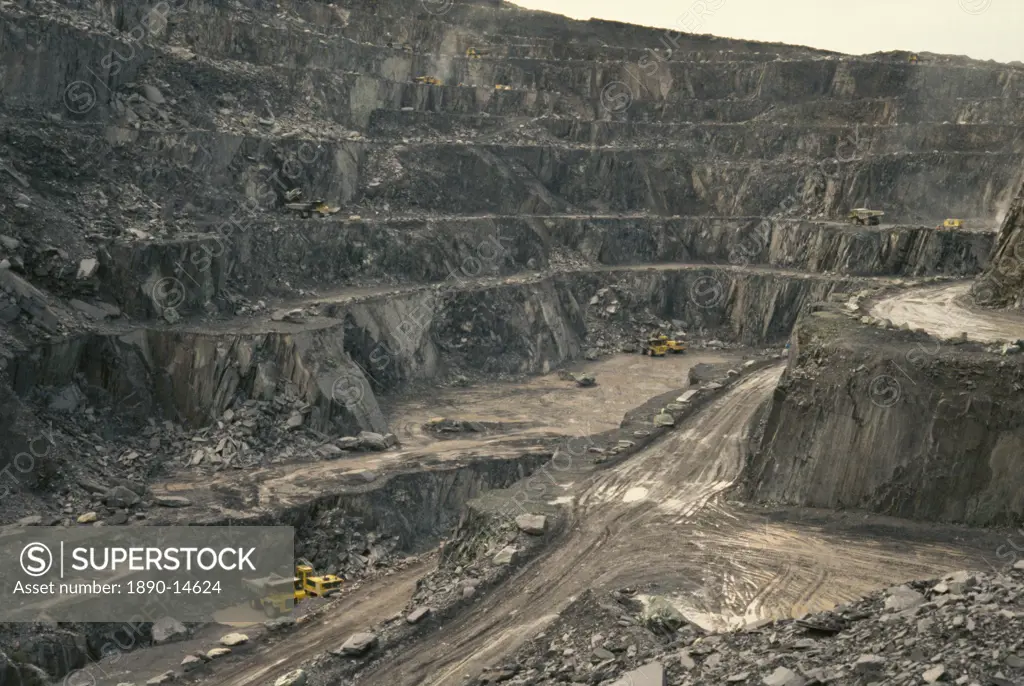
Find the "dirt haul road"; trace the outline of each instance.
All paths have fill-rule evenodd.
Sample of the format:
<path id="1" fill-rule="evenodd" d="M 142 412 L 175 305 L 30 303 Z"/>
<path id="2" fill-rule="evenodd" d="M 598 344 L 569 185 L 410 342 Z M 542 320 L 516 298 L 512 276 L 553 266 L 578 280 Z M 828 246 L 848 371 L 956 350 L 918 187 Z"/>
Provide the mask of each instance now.
<path id="1" fill-rule="evenodd" d="M 346 484 L 366 484 L 360 474 L 419 468 L 476 457 L 491 459 L 521 455 L 530 443 L 563 436 L 584 437 L 617 427 L 624 414 L 651 398 L 686 385 L 689 368 L 697 364 L 738 364 L 742 357 L 730 352 L 696 351 L 654 360 L 638 355 L 614 355 L 581 367 L 598 378 L 598 385 L 583 390 L 553 374 L 508 384 L 482 384 L 468 388 L 440 389 L 426 397 L 401 399 L 388 413 L 389 423 L 401 441 L 402 449 L 351 455 L 343 459 L 274 465 L 243 472 L 229 470 L 214 474 L 196 475 L 193 470 L 182 470 L 178 476 L 152 486 L 153 494 L 187 496 L 194 504 L 188 511 L 169 510 L 151 515 L 150 522 L 164 524 L 187 518 L 193 521 L 207 518 L 243 521 L 280 507 L 291 507 L 344 490 Z M 436 415 L 476 422 L 507 423 L 506 427 L 491 434 L 460 434 L 458 438 L 441 440 L 424 431 L 423 424 Z"/>
<path id="2" fill-rule="evenodd" d="M 764 518 L 723 502 L 722 495 L 740 473 L 752 417 L 776 385 L 782 369 L 778 366 L 757 372 L 664 439 L 592 480 L 572 499 L 568 534 L 547 552 L 513 576 L 502 588 L 482 599 L 472 611 L 360 679 L 360 683 L 397 686 L 458 684 L 511 654 L 519 644 L 539 633 L 581 590 L 653 583 L 692 616 L 705 617 L 710 626 L 720 626 L 731 618 L 741 621 L 825 608 L 895 582 L 969 566 L 976 561 L 952 547 L 933 544 L 886 544 L 867 537 L 800 525 L 766 524 Z"/>
<path id="3" fill-rule="evenodd" d="M 914 329 L 922 328 L 932 335 L 944 338 L 953 338 L 963 332 L 973 341 L 988 343 L 1024 339 L 1024 318 L 1016 313 L 975 309 L 969 305 L 971 282 L 909 289 L 881 299 L 868 309 L 873 317 L 890 320 L 896 327 L 905 323 Z"/>

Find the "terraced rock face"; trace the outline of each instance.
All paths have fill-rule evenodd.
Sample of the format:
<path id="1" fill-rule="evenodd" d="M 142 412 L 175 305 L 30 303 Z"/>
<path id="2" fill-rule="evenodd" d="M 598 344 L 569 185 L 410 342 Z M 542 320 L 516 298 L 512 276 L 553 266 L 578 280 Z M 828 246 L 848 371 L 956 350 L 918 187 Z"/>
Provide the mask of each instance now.
<path id="1" fill-rule="evenodd" d="M 935 55 L 913 64 L 901 53 L 856 58 L 798 47 L 714 38 L 598 21 L 581 22 L 500 5 L 393 1 L 373 4 L 288 1 L 269 11 L 262 3 L 53 1 L 0 7 L 4 133 L 0 148 L 3 180 L 4 340 L 11 436 L 32 436 L 33 411 L 78 393 L 127 423 L 158 419 L 202 428 L 248 401 L 270 402 L 286 389 L 306 427 L 329 434 L 388 430 L 377 399 L 420 381 L 435 382 L 460 374 L 504 375 L 543 372 L 646 330 L 675 326 L 746 344 L 781 342 L 806 303 L 877 286 L 894 277 L 967 276 L 987 267 L 994 219 L 1017 185 L 1023 140 L 1024 71 Z M 282 207 L 292 189 L 341 209 L 330 217 L 304 219 Z M 885 225 L 859 228 L 844 222 L 848 209 L 865 204 L 886 210 Z M 967 219 L 964 230 L 935 230 L 948 215 Z"/>
<path id="2" fill-rule="evenodd" d="M 348 506 L 350 515 L 431 545 L 466 499 L 536 469 L 540 453 L 522 455 L 522 443 L 479 448 L 509 461 L 491 469 L 463 464 L 458 439 L 437 461 L 457 465 L 425 479 L 422 522 L 399 521 L 386 512 L 392 489 L 341 499 L 338 490 L 370 477 L 325 467 L 318 478 L 235 484 L 229 471 L 346 458 L 376 468 L 394 456 L 348 455 L 357 446 L 394 447 L 389 406 L 408 389 L 507 380 L 618 352 L 650 333 L 685 330 L 692 348 L 781 345 L 809 305 L 884 288 L 1001 269 L 1021 235 L 1020 157 L 1024 150 L 1024 68 L 932 55 L 912 64 L 905 53 L 853 57 L 805 48 L 710 37 L 601 21 L 581 22 L 495 3 L 442 0 L 220 1 L 37 0 L 0 4 L 0 471 L 13 475 L 0 523 L 42 512 L 40 521 L 70 524 L 88 508 L 106 525 L 140 514 L 157 521 L 287 520 L 301 527 Z M 1008 466 L 1018 418 L 1009 406 L 933 424 L 942 481 L 922 466 L 931 434 L 915 421 L 937 401 L 923 390 L 888 415 L 850 398 L 842 348 L 820 342 L 801 349 L 785 380 L 796 392 L 774 401 L 755 496 L 829 506 L 853 504 L 909 516 L 994 524 L 1020 515 Z M 104 489 L 128 481 L 150 502 L 189 482 L 198 494 L 185 515 L 120 511 L 103 504 Z M 285 207 L 296 190 L 339 211 L 307 219 Z M 863 467 L 826 461 L 836 431 L 844 432 Z M 853 226 L 845 218 L 862 205 L 887 212 L 881 226 Z M 18 654 L 23 680 L 38 666 L 59 679 L 68 668 Z M 1018 276 L 1009 276 L 993 292 L 993 301 L 1020 303 Z M 896 453 L 878 448 L 886 429 L 907 424 Z M 1015 379 L 995 374 L 991 355 L 976 363 L 1008 394 Z M 815 382 L 799 375 L 811 355 L 829 369 Z M 336 558 L 338 542 L 314 537 L 303 544 Z M 403 450 L 401 464 L 411 465 L 431 451 L 421 445 Z M 809 421 L 808 398 L 835 416 Z M 995 224 L 1009 205 L 994 263 Z M 745 400 L 750 413 L 763 402 L 761 385 Z M 961 230 L 935 228 L 950 216 L 966 220 Z M 999 430 L 978 438 L 985 422 Z"/>

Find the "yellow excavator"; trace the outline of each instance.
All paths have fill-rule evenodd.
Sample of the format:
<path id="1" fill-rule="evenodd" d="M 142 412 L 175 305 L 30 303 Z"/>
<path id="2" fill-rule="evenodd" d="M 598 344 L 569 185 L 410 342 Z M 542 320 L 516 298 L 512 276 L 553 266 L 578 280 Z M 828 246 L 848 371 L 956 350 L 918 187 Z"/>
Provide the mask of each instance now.
<path id="1" fill-rule="evenodd" d="M 951 229 L 959 229 L 963 228 L 963 220 L 955 218 L 947 218 L 943 223 L 940 228 Z"/>

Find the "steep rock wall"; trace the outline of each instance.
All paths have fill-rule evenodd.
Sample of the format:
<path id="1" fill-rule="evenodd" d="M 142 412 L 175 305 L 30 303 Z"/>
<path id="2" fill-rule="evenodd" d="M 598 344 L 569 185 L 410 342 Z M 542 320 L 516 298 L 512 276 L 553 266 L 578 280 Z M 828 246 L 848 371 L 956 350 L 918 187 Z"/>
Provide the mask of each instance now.
<path id="1" fill-rule="evenodd" d="M 102 293 L 134 318 L 158 315 L 173 293 L 174 307 L 180 314 L 203 312 L 212 305 L 231 312 L 226 291 L 256 298 L 272 295 L 291 299 L 299 288 L 322 290 L 325 283 L 337 288 L 370 280 L 406 283 L 457 283 L 488 276 L 506 276 L 574 262 L 592 265 L 625 265 L 663 263 L 697 263 L 769 266 L 810 272 L 868 276 L 974 275 L 986 264 L 994 242 L 994 234 L 980 231 L 948 231 L 927 227 L 861 228 L 804 221 L 701 217 L 496 217 L 394 221 L 312 221 L 264 218 L 225 237 L 216 234 L 162 241 L 113 241 L 100 251 Z"/>
<path id="2" fill-rule="evenodd" d="M 1015 198 L 1008 208 L 998 234 L 996 247 L 989 265 L 973 289 L 974 295 L 978 303 L 982 305 L 1024 308 L 1024 182 Z"/>
<path id="3" fill-rule="evenodd" d="M 1024 366 L 976 348 L 944 345 L 921 334 L 887 331 L 863 326 L 845 315 L 824 311 L 805 317 L 795 331 L 789 365 L 770 402 L 761 443 L 749 461 L 745 476 L 747 495 L 756 501 L 829 508 L 861 508 L 895 516 L 981 525 L 1012 525 L 1024 518 L 1024 475 L 1019 466 L 1024 443 L 1024 406 L 1003 399 L 1019 396 Z"/>

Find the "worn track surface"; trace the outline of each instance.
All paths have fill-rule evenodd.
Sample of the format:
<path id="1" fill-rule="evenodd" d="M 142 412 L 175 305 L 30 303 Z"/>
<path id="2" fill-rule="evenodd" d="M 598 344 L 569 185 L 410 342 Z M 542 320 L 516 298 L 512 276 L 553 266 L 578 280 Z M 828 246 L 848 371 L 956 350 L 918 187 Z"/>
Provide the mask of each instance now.
<path id="1" fill-rule="evenodd" d="M 522 641 L 536 634 L 583 589 L 653 584 L 714 626 L 736 619 L 787 616 L 849 600 L 881 585 L 969 565 L 978 558 L 941 544 L 888 544 L 823 528 L 786 524 L 766 524 L 765 519 L 727 504 L 721 496 L 740 473 L 751 418 L 771 392 L 782 370 L 775 367 L 754 374 L 675 433 L 574 491 L 569 534 L 557 546 L 513 576 L 502 590 L 489 596 L 459 620 L 363 678 L 368 684 L 457 684 L 515 650 Z"/>
<path id="2" fill-rule="evenodd" d="M 896 326 L 906 323 L 913 329 L 922 328 L 932 335 L 947 338 L 955 337 L 962 332 L 966 332 L 970 340 L 981 342 L 991 342 L 1020 339 L 1024 338 L 1024 316 L 1014 312 L 978 309 L 970 305 L 971 282 L 907 289 L 879 300 L 869 311 L 874 317 L 889 319 Z"/>

